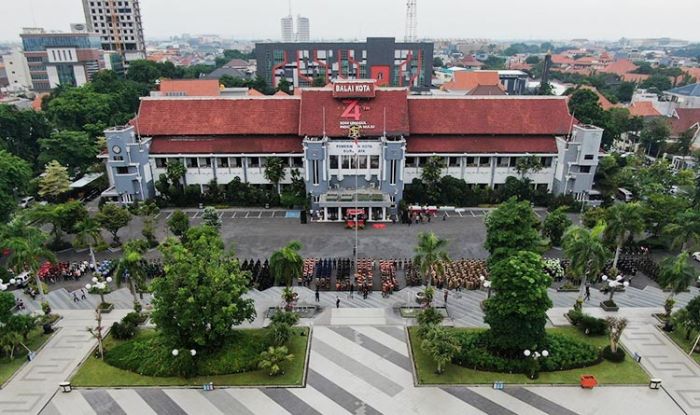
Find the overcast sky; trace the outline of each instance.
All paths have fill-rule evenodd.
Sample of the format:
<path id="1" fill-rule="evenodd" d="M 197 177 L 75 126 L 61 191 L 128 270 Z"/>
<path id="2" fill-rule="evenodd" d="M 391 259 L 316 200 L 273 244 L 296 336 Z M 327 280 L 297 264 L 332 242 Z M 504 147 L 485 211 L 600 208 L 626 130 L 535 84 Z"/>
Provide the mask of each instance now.
<path id="1" fill-rule="evenodd" d="M 465 38 L 518 39 L 563 39 L 580 38 L 615 40 L 621 37 L 669 37 L 700 41 L 700 27 L 697 22 L 700 6 L 700 0 L 510 0 L 488 1 L 462 0 L 418 0 L 418 36 L 429 38 L 459 37 Z M 288 0 L 140 0 L 145 38 L 162 38 L 181 33 L 200 34 L 211 33 L 243 39 L 280 39 L 279 18 L 288 13 Z M 391 36 L 403 38 L 406 0 L 292 0 L 293 13 L 310 17 L 312 39 L 361 38 L 369 36 Z M 69 23 L 85 22 L 81 0 L 0 0 L 0 40 L 18 40 L 21 27 L 38 26 L 56 30 L 69 30 Z"/>

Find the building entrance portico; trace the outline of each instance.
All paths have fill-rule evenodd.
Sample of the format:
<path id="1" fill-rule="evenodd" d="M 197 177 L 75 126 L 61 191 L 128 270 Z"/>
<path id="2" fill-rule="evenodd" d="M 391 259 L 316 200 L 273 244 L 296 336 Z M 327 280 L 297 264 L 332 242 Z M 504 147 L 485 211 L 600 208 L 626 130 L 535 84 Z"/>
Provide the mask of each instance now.
<path id="1" fill-rule="evenodd" d="M 357 190 L 357 192 L 353 189 L 331 190 L 319 196 L 317 214 L 314 216 L 316 221 L 331 222 L 341 222 L 347 219 L 349 210 L 359 209 L 363 210 L 363 215 L 367 221 L 374 222 L 383 222 L 390 221 L 395 209 L 395 205 L 392 201 L 390 196 L 377 189 L 367 188 L 362 188 Z"/>

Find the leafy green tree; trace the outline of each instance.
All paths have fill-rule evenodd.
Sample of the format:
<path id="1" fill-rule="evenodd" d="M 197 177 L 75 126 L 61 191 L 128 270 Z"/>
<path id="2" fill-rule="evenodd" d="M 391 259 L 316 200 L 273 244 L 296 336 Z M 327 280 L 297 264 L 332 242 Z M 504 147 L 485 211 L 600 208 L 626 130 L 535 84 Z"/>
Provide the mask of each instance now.
<path id="1" fill-rule="evenodd" d="M 121 243 L 118 233 L 120 229 L 128 225 L 131 219 L 131 215 L 128 210 L 115 204 L 105 204 L 96 215 L 95 218 L 105 230 L 111 233 L 113 239 L 112 244 L 114 246 L 119 246 Z"/>
<path id="2" fill-rule="evenodd" d="M 45 116 L 44 112 L 39 112 L 32 110 L 20 110 L 13 106 L 9 105 L 0 105 L 0 151 L 4 150 L 15 156 L 23 159 L 33 166 L 40 150 L 38 141 L 40 138 L 49 136 L 52 128 Z"/>
<path id="3" fill-rule="evenodd" d="M 490 252 L 489 265 L 518 251 L 522 250 L 535 252 L 539 251 L 541 240 L 538 230 L 540 223 L 529 202 L 518 202 L 515 198 L 511 198 L 487 216 L 486 221 L 487 236 L 484 246 Z"/>
<path id="4" fill-rule="evenodd" d="M 675 257 L 668 257 L 661 261 L 659 275 L 657 280 L 660 286 L 671 290 L 668 299 L 672 299 L 674 295 L 684 291 L 696 280 L 696 271 L 690 262 L 690 256 L 688 252 L 684 251 Z"/>
<path id="5" fill-rule="evenodd" d="M 255 316 L 254 300 L 244 298 L 249 283 L 247 275 L 240 270 L 239 262 L 231 252 L 225 252 L 223 242 L 218 234 L 207 227 L 189 229 L 185 243 L 170 239 L 160 246 L 165 272 L 164 277 L 155 279 L 151 285 L 154 293 L 152 319 L 161 334 L 175 347 L 202 349 L 215 349 L 237 333 L 231 328 L 240 324 L 244 321 L 252 321 Z"/>
<path id="6" fill-rule="evenodd" d="M 640 143 L 647 145 L 647 154 L 649 154 L 653 148 L 657 148 L 656 157 L 658 158 L 662 148 L 670 136 L 671 130 L 668 122 L 663 116 L 658 118 L 653 118 L 646 123 L 640 134 Z"/>
<path id="7" fill-rule="evenodd" d="M 620 253 L 625 242 L 628 238 L 632 238 L 637 234 L 643 231 L 644 227 L 644 220 L 643 216 L 644 210 L 640 203 L 628 203 L 616 204 L 607 209 L 605 234 L 615 241 L 616 249 L 613 264 L 613 268 L 617 269 L 618 262 Z"/>
<path id="8" fill-rule="evenodd" d="M 277 87 L 276 89 L 289 95 L 293 92 L 293 84 L 285 78 L 282 78 L 278 83 Z"/>
<path id="9" fill-rule="evenodd" d="M 595 92 L 589 89 L 576 89 L 571 95 L 568 104 L 570 112 L 580 121 L 585 124 L 602 125 L 601 121 L 603 118 L 603 110 L 598 101 L 598 97 Z"/>
<path id="10" fill-rule="evenodd" d="M 44 172 L 44 176 L 39 179 L 39 188 L 38 193 L 41 197 L 45 197 L 51 200 L 56 201 L 58 198 L 69 190 L 70 181 L 67 169 L 55 160 L 47 164 Z"/>
<path id="11" fill-rule="evenodd" d="M 31 176 L 31 169 L 28 163 L 22 159 L 7 152 L 7 151 L 0 149 L 0 222 L 4 223 L 17 206 L 17 195 L 23 192 L 28 186 Z"/>
<path id="12" fill-rule="evenodd" d="M 0 323 L 6 324 L 8 320 L 12 317 L 14 308 L 16 304 L 14 295 L 8 292 L 0 292 Z"/>
<path id="13" fill-rule="evenodd" d="M 543 227 L 542 232 L 545 237 L 549 238 L 553 246 L 559 246 L 561 243 L 561 239 L 564 233 L 572 224 L 571 220 L 566 216 L 565 211 L 566 209 L 562 207 L 557 209 L 546 217 L 543 223 Z"/>
<path id="14" fill-rule="evenodd" d="M 622 81 L 618 86 L 615 92 L 616 96 L 620 102 L 630 102 L 636 88 L 636 84 L 633 82 Z"/>
<path id="15" fill-rule="evenodd" d="M 302 248 L 302 244 L 297 241 L 293 241 L 279 250 L 274 252 L 270 258 L 270 271 L 275 280 L 276 285 L 283 283 L 289 288 L 292 284 L 293 280 L 301 277 L 303 269 L 303 259 L 299 252 Z"/>
<path id="16" fill-rule="evenodd" d="M 602 237 L 605 231 L 605 225 L 602 221 L 591 230 L 580 227 L 572 227 L 564 234 L 563 241 L 563 246 L 566 256 L 570 261 L 570 267 L 574 274 L 582 278 L 579 294 L 579 300 L 583 300 L 583 291 L 586 281 L 590 278 L 596 278 L 602 271 L 605 266 L 609 253 L 603 242 Z"/>
<path id="17" fill-rule="evenodd" d="M 94 91 L 91 86 L 88 84 L 79 88 L 67 87 L 57 96 L 48 101 L 46 112 L 48 118 L 58 130 L 85 131 L 92 137 L 102 136 L 104 129 L 111 125 L 123 124 L 128 121 L 130 114 L 120 113 L 115 97 L 109 94 L 101 94 Z"/>
<path id="18" fill-rule="evenodd" d="M 286 175 L 284 162 L 281 158 L 277 157 L 267 157 L 264 173 L 265 179 L 269 181 L 277 189 L 277 193 L 280 194 L 280 182 L 284 179 Z"/>
<path id="19" fill-rule="evenodd" d="M 142 288 L 147 277 L 143 255 L 144 255 L 148 247 L 147 241 L 139 240 L 133 240 L 127 242 L 124 246 L 122 255 L 117 262 L 114 273 L 118 287 L 126 278 L 129 283 L 129 287 L 134 299 L 134 304 L 138 304 L 139 298 L 137 295 L 137 291 Z"/>
<path id="20" fill-rule="evenodd" d="M 594 181 L 595 181 L 597 187 L 600 191 L 604 201 L 608 201 L 613 197 L 619 186 L 619 180 L 618 175 L 621 169 L 617 157 L 613 155 L 599 158 L 599 163 L 596 172 Z"/>
<path id="21" fill-rule="evenodd" d="M 599 222 L 604 221 L 607 215 L 605 208 L 598 207 L 594 207 L 586 210 L 582 216 L 582 222 L 585 227 L 591 229 L 595 227 Z"/>
<path id="22" fill-rule="evenodd" d="M 48 237 L 45 233 L 34 227 L 26 227 L 16 233 L 8 233 L 8 228 L 4 228 L 3 232 L 3 236 L 0 240 L 0 248 L 9 250 L 10 254 L 7 258 L 7 266 L 14 270 L 16 274 L 28 269 L 35 277 L 35 282 L 42 301 L 45 302 L 43 286 L 38 275 L 38 270 L 42 262 L 45 260 L 56 262 L 55 254 L 45 247 Z M 13 229 L 17 232 L 17 227 Z"/>
<path id="23" fill-rule="evenodd" d="M 541 170 L 543 167 L 539 157 L 531 156 L 527 156 L 525 157 L 519 157 L 516 162 L 516 170 L 521 177 L 522 178 L 526 176 L 531 172 L 535 173 Z"/>
<path id="24" fill-rule="evenodd" d="M 460 351 L 461 347 L 459 342 L 449 330 L 440 326 L 433 326 L 426 334 L 421 343 L 421 349 L 428 353 L 437 364 L 436 374 L 442 374 L 444 370 L 444 366 Z"/>
<path id="25" fill-rule="evenodd" d="M 157 79 L 161 78 L 161 74 L 155 62 L 144 60 L 137 60 L 130 62 L 127 74 L 127 79 L 137 82 L 145 84 L 153 85 Z"/>
<path id="26" fill-rule="evenodd" d="M 435 308 L 427 306 L 418 315 L 416 319 L 418 324 L 418 334 L 422 337 L 426 337 L 427 333 L 435 326 L 440 325 L 444 318 L 442 314 Z M 428 288 L 432 289 L 432 287 L 425 287 Z"/>
<path id="27" fill-rule="evenodd" d="M 215 229 L 219 230 L 222 224 L 220 217 L 215 208 L 210 206 L 208 206 L 203 209 L 202 220 L 204 225 L 209 226 Z"/>
<path id="28" fill-rule="evenodd" d="M 421 177 L 426 186 L 434 186 L 439 181 L 442 176 L 442 170 L 445 166 L 445 162 L 443 157 L 436 156 L 432 156 L 426 160 L 425 164 L 422 166 L 422 170 Z"/>
<path id="29" fill-rule="evenodd" d="M 546 344 L 545 326 L 547 319 L 546 311 L 553 306 L 547 292 L 552 280 L 544 270 L 543 262 L 539 254 L 527 251 L 519 251 L 506 258 L 490 265 L 490 279 L 495 295 L 485 301 L 485 315 L 484 320 L 489 326 L 489 348 L 495 351 L 518 356 L 524 349 L 535 349 Z"/>
<path id="30" fill-rule="evenodd" d="M 674 216 L 668 212 L 683 212 L 690 207 L 689 202 L 686 198 L 677 197 L 673 195 L 661 193 L 652 193 L 642 203 L 644 212 L 643 216 L 645 223 L 645 229 L 650 233 L 655 236 L 661 235 L 665 228 L 675 220 Z"/>
<path id="31" fill-rule="evenodd" d="M 686 329 L 686 339 L 690 339 L 690 332 L 693 331 L 697 332 L 700 331 L 700 296 L 696 296 L 687 304 L 684 310 L 687 312 L 687 321 L 683 325 Z"/>
<path id="32" fill-rule="evenodd" d="M 418 236 L 418 243 L 414 249 L 415 255 L 413 261 L 414 266 L 419 270 L 424 279 L 426 285 L 430 286 L 432 282 L 433 276 L 443 274 L 444 270 L 444 262 L 449 259 L 446 249 L 448 241 L 439 237 L 434 233 L 421 232 Z"/>
<path id="33" fill-rule="evenodd" d="M 60 204 L 35 205 L 27 212 L 27 216 L 32 220 L 40 224 L 47 224 L 51 225 L 51 233 L 53 236 L 52 246 L 60 247 L 63 243 L 62 238 L 63 233 L 73 233 L 77 223 L 88 217 L 87 210 L 81 202 L 77 201 L 73 201 Z"/>
<path id="34" fill-rule="evenodd" d="M 692 208 L 690 208 L 677 214 L 672 223 L 665 227 L 664 232 L 672 238 L 672 247 L 676 248 L 680 247 L 680 251 L 686 251 L 689 244 L 700 243 L 700 210 Z"/>
<path id="35" fill-rule="evenodd" d="M 186 168 L 184 164 L 179 160 L 170 160 L 167 164 L 166 169 L 166 173 L 167 177 L 173 185 L 180 189 L 182 188 L 184 178 L 186 173 Z"/>
<path id="36" fill-rule="evenodd" d="M 261 369 L 269 369 L 269 376 L 276 376 L 285 372 L 282 369 L 282 364 L 293 360 L 294 356 L 293 354 L 289 354 L 287 347 L 283 346 L 275 347 L 271 346 L 265 351 L 261 352 L 258 367 Z"/>
<path id="37" fill-rule="evenodd" d="M 660 74 L 653 74 L 648 78 L 643 81 L 640 86 L 645 89 L 655 89 L 659 91 L 667 91 L 673 87 L 672 83 L 668 76 Z"/>
<path id="38" fill-rule="evenodd" d="M 24 314 L 17 314 L 10 317 L 7 321 L 6 328 L 8 331 L 15 332 L 21 335 L 23 340 L 27 341 L 30 333 L 36 327 L 37 323 L 37 319 L 35 316 Z"/>
<path id="39" fill-rule="evenodd" d="M 181 240 L 183 239 L 190 227 L 189 220 L 188 216 L 181 210 L 176 210 L 171 217 L 167 222 L 170 232 Z"/>
<path id="40" fill-rule="evenodd" d="M 54 160 L 67 167 L 70 174 L 74 176 L 78 172 L 85 172 L 87 168 L 97 162 L 96 157 L 99 151 L 97 144 L 87 133 L 79 131 L 58 131 L 51 134 L 50 138 L 43 138 L 39 140 L 41 151 L 37 160 L 42 166 Z"/>
<path id="41" fill-rule="evenodd" d="M 434 57 L 433 60 L 433 64 L 432 64 L 434 68 L 440 68 L 444 66 L 444 64 L 443 60 L 439 57 Z"/>
<path id="42" fill-rule="evenodd" d="M 9 356 L 10 360 L 14 360 L 14 353 L 16 349 L 20 346 L 22 341 L 22 337 L 18 332 L 8 331 L 3 333 L 0 337 L 0 346 L 5 354 Z"/>
<path id="43" fill-rule="evenodd" d="M 101 227 L 97 220 L 87 217 L 75 224 L 75 237 L 73 245 L 78 249 L 88 247 L 100 246 L 104 241 L 101 232 Z"/>

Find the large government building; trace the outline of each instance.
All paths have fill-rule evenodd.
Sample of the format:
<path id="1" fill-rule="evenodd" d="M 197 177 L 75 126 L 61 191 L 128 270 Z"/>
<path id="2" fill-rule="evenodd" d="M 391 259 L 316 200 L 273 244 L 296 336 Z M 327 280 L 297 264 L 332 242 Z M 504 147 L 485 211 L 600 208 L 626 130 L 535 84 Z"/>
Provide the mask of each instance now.
<path id="1" fill-rule="evenodd" d="M 105 155 L 111 187 L 102 195 L 126 203 L 156 196 L 155 182 L 170 160 L 179 160 L 188 168 L 184 180 L 187 185 L 199 185 L 204 192 L 212 180 L 225 184 L 237 178 L 250 184 L 269 184 L 264 177 L 266 158 L 279 157 L 285 161 L 287 173 L 283 184 L 290 184 L 290 169 L 300 169 L 315 209 L 323 220 L 342 220 L 347 209 L 358 207 L 366 210 L 370 220 L 388 220 L 403 196 L 404 185 L 421 176 L 422 166 L 432 156 L 444 157 L 444 174 L 460 178 L 474 186 L 499 188 L 509 176 L 516 176 L 517 158 L 534 156 L 540 159 L 543 169 L 528 175 L 535 186 L 557 193 L 571 193 L 583 198 L 590 191 L 598 160 L 602 129 L 577 123 L 568 111 L 566 98 L 543 96 L 440 96 L 410 95 L 408 88 L 378 87 L 373 80 L 338 81 L 323 88 L 298 88 L 295 95 L 231 97 L 143 97 L 138 114 L 129 125 L 105 130 L 109 150 Z"/>

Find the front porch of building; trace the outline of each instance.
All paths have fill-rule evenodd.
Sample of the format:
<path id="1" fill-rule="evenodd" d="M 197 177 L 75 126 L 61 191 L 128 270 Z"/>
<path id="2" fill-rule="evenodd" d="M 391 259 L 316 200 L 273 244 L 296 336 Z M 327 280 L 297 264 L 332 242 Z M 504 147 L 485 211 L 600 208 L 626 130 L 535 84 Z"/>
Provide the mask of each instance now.
<path id="1" fill-rule="evenodd" d="M 363 188 L 356 191 L 347 189 L 343 190 L 330 190 L 326 193 L 319 196 L 318 200 L 315 204 L 312 216 L 312 221 L 323 222 L 344 222 L 352 216 L 362 216 L 367 222 L 388 222 L 393 220 L 396 216 L 395 200 L 389 195 L 375 188 Z"/>

